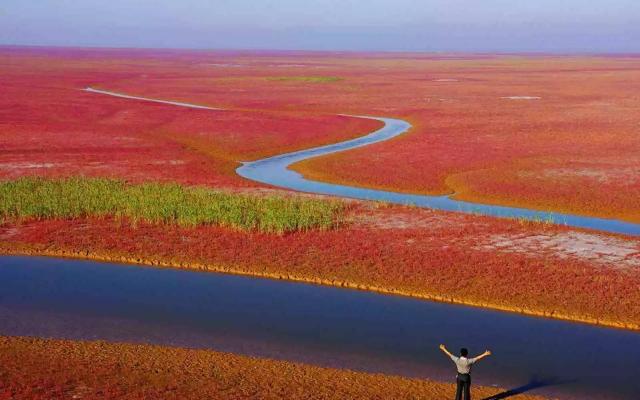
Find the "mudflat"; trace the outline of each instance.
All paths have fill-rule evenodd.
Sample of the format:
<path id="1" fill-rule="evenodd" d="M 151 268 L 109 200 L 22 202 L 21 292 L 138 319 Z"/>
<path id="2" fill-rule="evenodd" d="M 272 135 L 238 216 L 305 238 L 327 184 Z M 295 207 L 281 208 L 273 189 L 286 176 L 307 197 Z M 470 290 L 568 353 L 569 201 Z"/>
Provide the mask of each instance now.
<path id="1" fill-rule="evenodd" d="M 324 368 L 301 364 L 253 358 L 218 352 L 167 347 L 100 342 L 87 342 L 14 337 L 0 337 L 0 398 L 13 399 L 95 399 L 106 398 L 145 399 L 149 398 L 184 399 L 220 398 L 229 399 L 355 399 L 414 399 L 435 400 L 453 396 L 455 385 L 427 380 L 413 379 Z M 485 398 L 503 392 L 497 388 L 475 387 L 474 392 L 475 398 Z M 520 395 L 521 400 L 542 400 L 543 397 Z"/>

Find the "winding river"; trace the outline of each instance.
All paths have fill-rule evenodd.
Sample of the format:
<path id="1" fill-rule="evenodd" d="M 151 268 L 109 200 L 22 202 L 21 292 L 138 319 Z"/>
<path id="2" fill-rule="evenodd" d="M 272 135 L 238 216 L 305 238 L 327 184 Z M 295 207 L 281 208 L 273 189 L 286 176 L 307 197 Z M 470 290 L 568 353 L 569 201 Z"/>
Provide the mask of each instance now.
<path id="1" fill-rule="evenodd" d="M 550 223 L 634 236 L 640 236 L 640 224 L 610 219 L 541 211 L 529 209 L 468 202 L 454 199 L 449 195 L 437 196 L 408 194 L 321 182 L 307 179 L 299 173 L 288 168 L 293 164 L 308 159 L 361 147 L 391 139 L 408 131 L 412 127 L 408 122 L 398 119 L 367 116 L 352 116 L 350 117 L 373 119 L 384 122 L 383 128 L 362 137 L 337 143 L 279 155 L 250 162 L 246 162 L 236 170 L 239 175 L 248 179 L 277 187 L 310 193 L 366 200 L 382 201 L 397 204 L 410 205 L 438 210 L 484 215 L 502 218 L 520 219 Z M 181 102 L 170 101 L 134 96 L 86 87 L 85 91 L 129 99 L 153 102 L 191 108 L 221 111 L 222 109 Z"/>

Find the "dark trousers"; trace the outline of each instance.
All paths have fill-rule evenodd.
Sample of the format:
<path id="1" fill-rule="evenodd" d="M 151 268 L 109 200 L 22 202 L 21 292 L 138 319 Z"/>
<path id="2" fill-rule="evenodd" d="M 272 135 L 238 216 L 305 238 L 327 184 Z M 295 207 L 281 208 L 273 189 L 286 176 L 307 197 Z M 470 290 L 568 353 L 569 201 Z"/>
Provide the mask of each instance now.
<path id="1" fill-rule="evenodd" d="M 455 400 L 462 400 L 464 395 L 464 400 L 471 400 L 470 390 L 471 382 L 471 376 L 468 374 L 458 374 L 456 379 L 457 385 L 456 395 Z"/>

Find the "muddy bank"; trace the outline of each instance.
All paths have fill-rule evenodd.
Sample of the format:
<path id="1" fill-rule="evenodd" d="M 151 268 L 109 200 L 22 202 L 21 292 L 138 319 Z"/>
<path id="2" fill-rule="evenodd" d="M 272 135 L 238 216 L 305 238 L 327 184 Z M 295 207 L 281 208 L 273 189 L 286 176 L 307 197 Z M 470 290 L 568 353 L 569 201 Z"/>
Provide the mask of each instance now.
<path id="1" fill-rule="evenodd" d="M 12 337 L 0 337 L 0 396 L 15 399 L 52 399 L 75 398 L 80 399 L 113 398 L 140 399 L 146 398 L 185 399 L 215 398 L 220 399 L 355 399 L 419 399 L 432 400 L 453 397 L 454 385 L 430 381 L 315 367 L 308 365 L 239 356 L 216 352 L 144 345 L 116 344 L 101 342 L 82 342 Z M 474 391 L 475 398 L 484 398 L 501 392 L 501 389 L 476 387 Z M 522 400 L 543 400 L 541 397 L 521 395 Z"/>

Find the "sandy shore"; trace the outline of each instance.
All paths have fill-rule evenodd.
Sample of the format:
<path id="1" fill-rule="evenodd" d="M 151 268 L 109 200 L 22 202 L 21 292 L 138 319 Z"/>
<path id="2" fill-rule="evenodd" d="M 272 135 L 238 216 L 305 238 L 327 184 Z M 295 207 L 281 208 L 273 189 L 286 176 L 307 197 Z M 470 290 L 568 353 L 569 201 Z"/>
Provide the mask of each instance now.
<path id="1" fill-rule="evenodd" d="M 143 399 L 286 399 L 434 399 L 453 398 L 454 384 L 325 368 L 287 362 L 253 358 L 218 352 L 146 345 L 142 345 L 10 337 L 0 337 L 0 399 L 102 399 L 106 398 Z M 503 391 L 497 388 L 475 387 L 473 395 L 478 399 L 490 397 Z M 535 396 L 519 395 L 520 400 L 544 399 Z"/>

